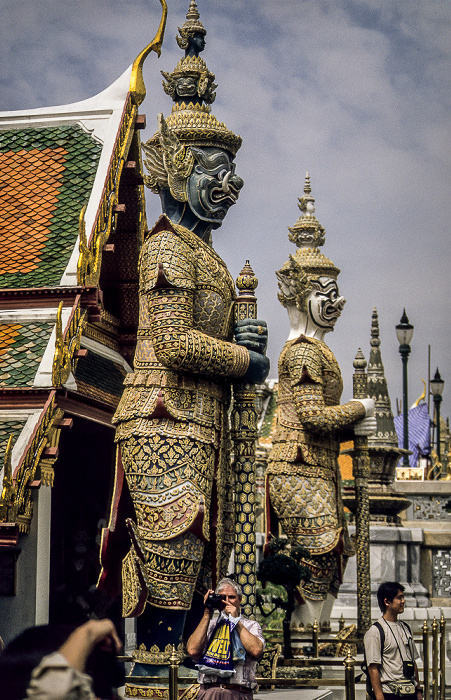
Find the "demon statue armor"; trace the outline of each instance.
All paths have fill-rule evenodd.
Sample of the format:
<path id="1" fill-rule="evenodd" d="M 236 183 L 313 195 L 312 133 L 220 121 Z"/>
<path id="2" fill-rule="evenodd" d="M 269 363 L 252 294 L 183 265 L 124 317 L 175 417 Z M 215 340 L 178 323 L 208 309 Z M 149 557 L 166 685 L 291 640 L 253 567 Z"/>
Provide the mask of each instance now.
<path id="1" fill-rule="evenodd" d="M 160 196 L 163 214 L 145 238 L 139 260 L 139 326 L 133 373 L 127 375 L 124 393 L 115 415 L 116 437 L 136 515 L 136 523 L 129 522 L 132 546 L 123 563 L 124 615 L 138 615 L 134 676 L 146 674 L 145 664 L 166 664 L 172 643 L 179 649 L 187 612 L 216 581 L 226 574 L 234 538 L 233 483 L 228 418 L 231 383 L 238 379 L 251 382 L 262 382 L 270 369 L 265 353 L 267 339 L 266 324 L 261 321 L 243 321 L 233 329 L 235 286 L 224 262 L 211 247 L 211 230 L 220 227 L 229 208 L 236 202 L 244 181 L 236 175 L 233 159 L 242 141 L 211 114 L 209 103 L 214 100 L 214 77 L 198 54 L 203 48 L 205 32 L 193 0 L 180 33 L 179 45 L 187 52 L 172 74 L 163 73 L 165 90 L 174 100 L 173 112 L 165 119 L 159 114 L 157 132 L 144 146 L 147 186 Z"/>
<path id="2" fill-rule="evenodd" d="M 292 620 L 292 627 L 328 620 L 345 561 L 353 552 L 343 513 L 338 457 L 340 441 L 343 431 L 352 427 L 361 434 L 366 434 L 374 428 L 374 405 L 371 399 L 340 404 L 342 381 L 338 363 L 323 339 L 326 333 L 332 331 L 345 303 L 338 290 L 337 283 L 338 269 L 319 250 L 325 239 L 325 232 L 315 216 L 314 200 L 311 195 L 310 180 L 307 172 L 304 195 L 298 202 L 302 213 L 294 227 L 289 229 L 289 238 L 299 248 L 277 273 L 280 303 L 287 308 L 290 324 L 290 332 L 279 359 L 277 426 L 270 453 L 267 474 L 270 502 L 284 533 L 293 545 L 303 545 L 310 553 L 300 562 L 310 570 L 311 578 L 303 587 L 304 602 L 296 608 Z"/>

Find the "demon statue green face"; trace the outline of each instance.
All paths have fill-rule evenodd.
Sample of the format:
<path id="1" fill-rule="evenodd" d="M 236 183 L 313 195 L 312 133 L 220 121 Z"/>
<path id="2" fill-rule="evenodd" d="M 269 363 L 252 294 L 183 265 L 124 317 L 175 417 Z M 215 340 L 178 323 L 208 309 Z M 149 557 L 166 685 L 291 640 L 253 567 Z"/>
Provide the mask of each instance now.
<path id="1" fill-rule="evenodd" d="M 185 226 L 207 240 L 210 230 L 220 227 L 230 207 L 236 203 L 244 181 L 235 174 L 235 165 L 233 161 L 234 142 L 229 150 L 218 145 L 200 145 L 182 141 L 177 132 L 184 134 L 175 121 L 179 115 L 174 113 L 166 120 L 159 114 L 159 131 L 143 147 L 146 156 L 145 163 L 149 174 L 145 176 L 145 185 L 160 195 L 164 213 L 175 223 Z M 214 142 L 219 143 L 237 138 L 222 126 L 209 114 L 201 113 L 205 121 L 205 131 L 209 125 L 215 136 Z M 212 125 L 220 133 L 215 134 Z"/>
<path id="2" fill-rule="evenodd" d="M 187 180 L 187 198 L 190 209 L 200 220 L 211 223 L 213 228 L 220 226 L 229 209 L 237 200 L 244 181 L 235 174 L 235 166 L 229 154 L 222 149 L 213 147 L 201 148 L 191 147 L 190 149 L 195 159 L 195 163 L 192 171 Z"/>

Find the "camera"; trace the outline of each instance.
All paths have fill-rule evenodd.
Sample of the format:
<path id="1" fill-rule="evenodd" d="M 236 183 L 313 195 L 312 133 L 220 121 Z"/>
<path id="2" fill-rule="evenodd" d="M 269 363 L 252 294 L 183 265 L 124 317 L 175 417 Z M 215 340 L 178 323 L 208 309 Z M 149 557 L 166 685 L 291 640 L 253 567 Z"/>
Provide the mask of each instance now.
<path id="1" fill-rule="evenodd" d="M 414 665 L 413 661 L 411 661 L 403 660 L 403 674 L 405 678 L 412 678 L 414 675 Z"/>
<path id="2" fill-rule="evenodd" d="M 224 610 L 226 604 L 225 600 L 225 596 L 218 594 L 214 593 L 209 595 L 205 604 L 207 608 L 209 608 L 213 610 L 216 609 L 220 611 Z"/>

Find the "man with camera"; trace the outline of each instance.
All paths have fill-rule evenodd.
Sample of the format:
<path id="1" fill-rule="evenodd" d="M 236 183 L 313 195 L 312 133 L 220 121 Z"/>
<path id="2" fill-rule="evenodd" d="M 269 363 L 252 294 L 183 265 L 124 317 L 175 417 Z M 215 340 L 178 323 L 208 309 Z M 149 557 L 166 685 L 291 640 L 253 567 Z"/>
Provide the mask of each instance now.
<path id="1" fill-rule="evenodd" d="M 265 644 L 263 634 L 259 623 L 241 616 L 240 607 L 242 596 L 241 587 L 231 579 L 225 578 L 218 583 L 215 593 L 209 589 L 204 599 L 204 613 L 197 627 L 188 640 L 187 645 L 188 654 L 198 664 L 200 689 L 197 700 L 250 700 L 255 683 L 255 672 L 258 661 L 262 654 Z M 215 668 L 213 663 L 209 668 L 204 663 L 210 649 L 214 647 L 222 649 L 225 645 L 221 639 L 215 646 L 214 637 L 226 637 L 216 632 L 227 623 L 231 631 L 230 646 L 231 670 L 225 671 L 220 667 Z M 220 610 L 220 615 L 213 618 L 213 609 Z"/>
<path id="2" fill-rule="evenodd" d="M 376 700 L 422 700 L 422 690 L 420 684 L 416 660 L 419 656 L 409 625 L 397 618 L 405 609 L 404 588 L 399 582 L 384 582 L 379 587 L 377 594 L 378 603 L 382 613 L 382 617 L 370 627 L 364 637 L 365 659 L 372 688 L 372 697 Z"/>

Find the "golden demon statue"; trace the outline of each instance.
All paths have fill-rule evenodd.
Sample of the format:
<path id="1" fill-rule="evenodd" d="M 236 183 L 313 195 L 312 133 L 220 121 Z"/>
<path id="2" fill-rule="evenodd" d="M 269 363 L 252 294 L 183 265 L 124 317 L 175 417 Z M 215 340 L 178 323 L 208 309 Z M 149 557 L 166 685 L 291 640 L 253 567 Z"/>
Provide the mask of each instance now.
<path id="1" fill-rule="evenodd" d="M 211 230 L 220 227 L 229 208 L 236 202 L 244 181 L 236 175 L 233 159 L 242 142 L 210 113 L 210 104 L 214 99 L 214 77 L 199 54 L 205 46 L 205 31 L 195 4 L 192 0 L 177 43 L 186 51 L 172 74 L 163 73 L 165 90 L 175 101 L 170 117 L 159 116 L 159 130 L 143 147 L 146 157 L 146 185 L 160 196 L 164 213 L 144 240 L 139 263 L 140 318 L 133 372 L 126 379 L 124 393 L 114 418 L 122 460 L 136 515 L 136 525 L 128 522 L 133 545 L 123 564 L 124 615 L 139 615 L 134 675 L 145 675 L 147 663 L 165 663 L 167 654 L 148 651 L 154 644 L 162 651 L 181 642 L 186 613 L 191 608 L 195 591 L 201 595 L 226 574 L 234 538 L 233 487 L 228 420 L 231 382 L 238 379 L 251 382 L 262 382 L 269 371 L 269 361 L 264 354 L 267 339 L 266 324 L 260 321 L 241 321 L 233 328 L 235 287 L 224 261 L 211 249 Z"/>
<path id="2" fill-rule="evenodd" d="M 279 369 L 277 428 L 269 458 L 267 473 L 270 502 L 284 533 L 293 545 L 302 545 L 309 550 L 309 556 L 300 561 L 310 570 L 311 578 L 303 587 L 305 602 L 296 608 L 292 620 L 293 627 L 328 619 L 340 579 L 343 561 L 353 553 L 343 513 L 338 456 L 342 431 L 354 425 L 357 434 L 369 434 L 374 427 L 374 402 L 370 399 L 356 400 L 340 405 L 342 379 L 338 363 L 323 339 L 325 333 L 332 331 L 345 303 L 339 293 L 336 280 L 340 271 L 319 250 L 325 239 L 325 231 L 314 215 L 314 202 L 307 173 L 304 195 L 299 201 L 299 207 L 303 213 L 290 231 L 289 238 L 299 248 L 277 273 L 279 288 L 279 301 L 287 308 L 291 329 L 279 359 Z"/>

